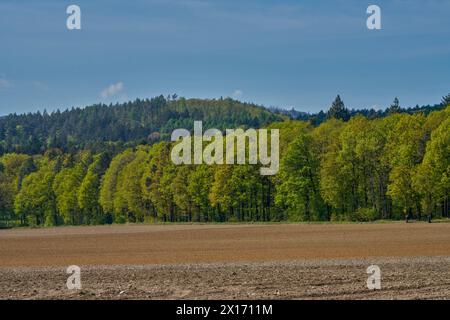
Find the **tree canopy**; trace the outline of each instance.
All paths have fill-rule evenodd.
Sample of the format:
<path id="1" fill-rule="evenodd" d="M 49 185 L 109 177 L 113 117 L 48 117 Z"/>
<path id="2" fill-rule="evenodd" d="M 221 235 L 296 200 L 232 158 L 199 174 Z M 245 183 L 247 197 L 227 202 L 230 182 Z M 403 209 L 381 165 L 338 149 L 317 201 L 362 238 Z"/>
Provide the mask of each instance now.
<path id="1" fill-rule="evenodd" d="M 14 115 L 0 119 L 3 153 L 0 157 L 0 226 L 32 225 L 39 226 L 137 222 L 216 221 L 327 221 L 331 220 L 368 221 L 379 219 L 402 219 L 406 216 L 421 219 L 426 216 L 450 217 L 450 107 L 411 113 L 400 107 L 397 99 L 386 116 L 373 118 L 362 114 L 351 115 L 338 95 L 330 110 L 328 119 L 318 124 L 313 121 L 292 120 L 255 105 L 243 104 L 230 99 L 212 100 L 186 100 L 174 97 L 169 100 L 161 97 L 113 107 L 98 106 L 52 114 Z M 176 126 L 191 128 L 194 120 L 199 118 L 220 129 L 235 126 L 252 126 L 280 130 L 280 170 L 276 176 L 261 176 L 258 165 L 175 165 L 170 158 L 172 143 L 161 138 Z M 139 143 L 139 139 L 158 130 L 151 142 Z M 88 147 L 100 141 L 113 148 Z M 27 147 L 29 143 L 38 144 L 23 152 L 15 152 Z"/>
<path id="2" fill-rule="evenodd" d="M 217 221 L 321 221 L 335 220 L 368 221 L 379 219 L 403 219 L 406 215 L 420 219 L 427 215 L 448 217 L 450 213 L 450 106 L 443 110 L 426 114 L 393 113 L 386 117 L 372 120 L 360 115 L 345 121 L 333 117 L 318 126 L 295 120 L 271 123 L 267 128 L 278 128 L 280 132 L 280 172 L 274 176 L 260 176 L 258 165 L 174 165 L 170 159 L 172 143 L 164 141 L 128 148 L 116 154 L 86 150 L 69 153 L 56 149 L 49 149 L 42 155 L 30 155 L 11 153 L 0 156 L 0 222 L 12 225 L 67 225 L 134 222 Z"/>

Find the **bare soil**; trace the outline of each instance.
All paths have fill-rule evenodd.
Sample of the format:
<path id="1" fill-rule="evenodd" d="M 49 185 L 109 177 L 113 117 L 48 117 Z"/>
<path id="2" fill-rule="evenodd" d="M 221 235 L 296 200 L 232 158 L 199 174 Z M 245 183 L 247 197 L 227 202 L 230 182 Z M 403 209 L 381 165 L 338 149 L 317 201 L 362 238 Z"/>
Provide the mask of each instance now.
<path id="1" fill-rule="evenodd" d="M 139 225 L 0 230 L 0 299 L 238 299 L 408 299 L 415 298 L 450 299 L 450 223 L 379 223 L 375 224 L 279 224 L 257 225 Z M 66 288 L 66 268 L 70 265 L 81 266 L 82 290 L 71 291 Z M 368 291 L 366 268 L 376 263 L 382 271 L 382 290 Z"/>

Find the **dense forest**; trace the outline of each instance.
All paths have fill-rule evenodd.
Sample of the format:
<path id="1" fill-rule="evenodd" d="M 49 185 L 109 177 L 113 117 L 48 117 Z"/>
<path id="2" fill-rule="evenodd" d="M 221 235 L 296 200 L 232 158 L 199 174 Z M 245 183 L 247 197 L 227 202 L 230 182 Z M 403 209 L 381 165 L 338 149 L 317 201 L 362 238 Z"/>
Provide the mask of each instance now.
<path id="1" fill-rule="evenodd" d="M 179 128 L 192 128 L 194 120 L 202 121 L 205 128 L 217 128 L 223 130 L 227 128 L 260 128 L 274 122 L 289 119 L 307 121 L 316 126 L 330 118 L 329 112 L 320 111 L 314 114 L 285 109 L 267 108 L 249 103 L 244 103 L 228 98 L 207 100 L 182 98 L 175 95 L 161 96 L 150 99 L 139 99 L 122 104 L 110 105 L 99 104 L 82 108 L 74 108 L 63 111 L 56 110 L 50 114 L 46 111 L 19 115 L 15 114 L 0 117 L 0 155 L 7 153 L 42 154 L 47 150 L 55 148 L 71 153 L 84 150 L 89 150 L 96 153 L 106 151 L 115 154 L 127 148 L 145 144 L 152 144 L 159 141 L 168 141 L 172 130 Z M 349 110 L 344 107 L 337 116 L 345 121 L 357 115 L 362 115 L 370 119 L 382 118 L 394 112 L 413 114 L 422 113 L 426 114 L 442 109 L 447 103 L 428 106 L 409 108 L 401 108 L 397 98 L 390 108 L 383 110 L 365 109 Z M 339 96 L 335 104 L 343 103 Z M 450 100 L 448 96 L 443 99 Z"/>
<path id="2" fill-rule="evenodd" d="M 204 100 L 167 99 L 162 97 L 115 106 L 97 106 L 47 114 L 11 115 L 0 119 L 0 137 L 2 152 L 0 159 L 0 225 L 16 226 L 20 225 L 41 226 L 137 222 L 288 221 L 370 221 L 380 219 L 424 218 L 430 214 L 436 217 L 450 217 L 450 101 L 447 96 L 439 107 L 423 108 L 415 112 L 401 108 L 397 99 L 382 115 L 375 117 L 351 113 L 338 95 L 324 119 L 318 125 L 312 118 L 307 121 L 289 119 L 286 114 L 277 114 L 255 105 L 241 103 L 230 99 Z M 225 128 L 244 127 L 262 127 L 280 130 L 280 172 L 273 176 L 261 176 L 257 165 L 174 165 L 170 159 L 172 143 L 163 138 L 174 128 L 191 128 L 194 120 L 202 120 L 210 127 Z"/>
<path id="3" fill-rule="evenodd" d="M 186 99 L 172 95 L 167 97 L 162 96 L 143 100 L 138 99 L 128 103 L 112 105 L 95 105 L 84 108 L 73 108 L 62 112 L 58 110 L 48 115 L 47 111 L 20 115 L 13 114 L 0 118 L 0 154 L 11 153 L 39 154 L 53 148 L 58 148 L 65 152 L 74 152 L 84 150 L 90 150 L 94 152 L 109 151 L 115 153 L 141 144 L 152 143 L 162 140 L 168 140 L 172 131 L 178 128 L 192 128 L 194 120 L 202 120 L 205 127 L 222 129 L 240 127 L 261 127 L 273 122 L 282 120 L 283 116 L 275 114 L 264 108 L 253 104 L 243 103 L 229 98 L 214 100 Z"/>

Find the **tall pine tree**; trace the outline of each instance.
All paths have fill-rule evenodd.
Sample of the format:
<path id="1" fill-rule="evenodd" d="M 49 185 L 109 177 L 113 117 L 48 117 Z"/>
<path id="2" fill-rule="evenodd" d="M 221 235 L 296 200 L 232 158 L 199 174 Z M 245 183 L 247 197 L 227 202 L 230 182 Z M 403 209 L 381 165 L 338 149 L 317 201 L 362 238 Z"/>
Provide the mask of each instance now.
<path id="1" fill-rule="evenodd" d="M 349 112 L 341 98 L 339 94 L 337 96 L 333 102 L 331 107 L 328 112 L 327 116 L 329 119 L 333 118 L 337 119 L 341 119 L 345 121 L 348 121 L 350 117 Z"/>

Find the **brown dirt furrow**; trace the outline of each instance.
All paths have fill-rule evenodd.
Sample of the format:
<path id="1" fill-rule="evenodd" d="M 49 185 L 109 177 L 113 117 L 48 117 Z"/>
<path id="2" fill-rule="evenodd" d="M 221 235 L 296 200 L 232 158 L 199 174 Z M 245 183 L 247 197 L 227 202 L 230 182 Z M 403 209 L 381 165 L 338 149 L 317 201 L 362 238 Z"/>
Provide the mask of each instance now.
<path id="1" fill-rule="evenodd" d="M 80 227 L 40 229 L 0 230 L 0 267 L 90 265 L 133 265 L 137 264 L 243 262 L 283 261 L 317 259 L 342 259 L 379 257 L 450 256 L 450 223 L 436 223 L 432 224 L 420 223 L 387 223 L 385 224 L 354 224 L 328 225 L 314 224 L 236 225 L 155 225 Z"/>
<path id="2" fill-rule="evenodd" d="M 86 266 L 81 268 L 82 290 L 69 291 L 66 286 L 67 275 L 64 268 L 47 267 L 43 268 L 0 268 L 0 299 L 450 299 L 450 257 L 418 258 L 384 258 L 364 260 L 332 260 L 255 263 L 159 265 L 127 266 Z M 381 290 L 371 291 L 366 286 L 367 275 L 366 268 L 371 264 L 377 264 L 381 270 Z"/>

